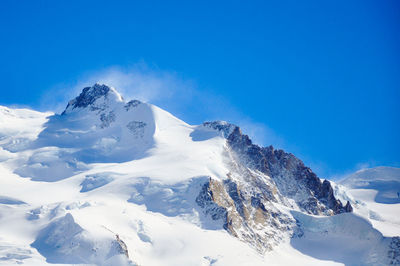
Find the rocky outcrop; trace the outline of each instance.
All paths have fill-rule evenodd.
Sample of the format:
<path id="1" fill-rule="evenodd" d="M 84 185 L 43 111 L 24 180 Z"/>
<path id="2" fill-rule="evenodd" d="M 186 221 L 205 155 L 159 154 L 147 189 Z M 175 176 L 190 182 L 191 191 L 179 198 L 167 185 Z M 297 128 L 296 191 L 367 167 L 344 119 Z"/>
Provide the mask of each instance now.
<path id="1" fill-rule="evenodd" d="M 261 253 L 271 249 L 285 238 L 288 239 L 293 236 L 302 234 L 301 229 L 296 225 L 296 221 L 291 214 L 286 211 L 285 207 L 296 209 L 315 215 L 332 215 L 347 212 L 352 212 L 352 205 L 348 202 L 344 207 L 341 201 L 335 198 L 333 188 L 328 180 L 321 181 L 316 175 L 297 158 L 293 154 L 287 153 L 282 150 L 275 150 L 272 146 L 266 147 L 261 147 L 254 145 L 248 136 L 243 134 L 239 127 L 228 123 L 216 121 L 218 122 L 206 122 L 202 126 L 220 132 L 222 137 L 226 138 L 226 164 L 230 171 L 227 176 L 219 180 L 210 179 L 202 188 L 196 199 L 197 204 L 203 209 L 204 214 L 215 220 L 221 220 L 225 229 L 234 236 L 252 245 Z"/>
<path id="2" fill-rule="evenodd" d="M 345 212 L 353 212 L 353 208 L 350 202 L 348 200 L 344 208 L 345 210 Z"/>
<path id="3" fill-rule="evenodd" d="M 133 108 L 137 107 L 139 105 L 143 103 L 138 100 L 132 100 L 130 101 L 129 102 L 124 105 L 126 106 L 124 106 L 126 111 L 128 111 Z"/>
<path id="4" fill-rule="evenodd" d="M 108 94 L 110 90 L 110 87 L 96 83 L 96 84 L 91 87 L 86 87 L 84 88 L 79 96 L 69 102 L 67 108 L 71 107 L 72 109 L 77 108 L 83 108 L 88 106 L 92 104 L 99 98 Z"/>
<path id="5" fill-rule="evenodd" d="M 322 182 L 312 170 L 304 165 L 302 161 L 290 153 L 287 153 L 282 150 L 276 150 L 271 146 L 265 147 L 261 147 L 252 143 L 251 139 L 246 135 L 242 134 L 240 128 L 229 123 L 216 121 L 218 122 L 206 122 L 202 126 L 218 130 L 227 140 L 227 145 L 229 150 L 237 164 L 241 164 L 247 168 L 261 173 L 271 178 L 273 185 L 283 197 L 294 200 L 297 205 L 301 210 L 311 214 L 320 215 L 331 215 L 346 212 L 351 212 L 352 208 L 349 202 L 344 207 L 341 201 L 335 198 L 330 182 L 326 180 Z"/>
<path id="6" fill-rule="evenodd" d="M 101 125 L 100 126 L 101 128 L 105 128 L 110 126 L 110 124 L 116 120 L 116 116 L 114 112 L 112 111 L 111 111 L 107 113 L 101 113 L 100 116 Z"/>
<path id="7" fill-rule="evenodd" d="M 208 182 L 204 184 L 199 194 L 196 199 L 196 203 L 202 208 L 204 209 L 205 214 L 210 216 L 214 220 L 222 220 L 224 224 L 224 228 L 227 229 L 228 217 L 228 208 L 233 206 L 232 201 L 230 201 L 225 192 L 221 183 L 210 178 Z"/>
<path id="8" fill-rule="evenodd" d="M 388 255 L 389 265 L 400 265 L 400 237 L 393 237 L 389 245 Z"/>
<path id="9" fill-rule="evenodd" d="M 126 126 L 136 139 L 141 138 L 143 138 L 145 133 L 145 128 L 147 124 L 143 122 L 139 121 L 130 121 Z"/>
<path id="10" fill-rule="evenodd" d="M 120 102 L 124 102 L 122 96 L 113 88 L 103 84 L 96 83 L 91 87 L 85 87 L 82 91 L 79 96 L 69 101 L 67 106 L 61 115 L 65 115 L 69 112 L 71 112 L 75 109 L 80 109 L 89 108 L 89 110 L 101 112 L 109 108 L 110 102 L 115 100 Z M 131 102 L 126 104 L 127 112 L 131 105 L 135 105 L 137 103 Z"/>
<path id="11" fill-rule="evenodd" d="M 127 259 L 129 259 L 129 255 L 127 246 L 123 240 L 121 239 L 120 238 L 118 234 L 116 234 L 116 240 L 115 240 L 117 247 L 118 252 L 121 254 L 125 255 Z"/>
<path id="12" fill-rule="evenodd" d="M 256 193 L 256 190 L 248 191 L 247 187 L 231 178 L 222 181 L 211 179 L 205 183 L 196 199 L 197 204 L 203 208 L 204 213 L 213 220 L 221 220 L 223 224 L 223 228 L 232 235 L 249 244 L 256 248 L 261 253 L 270 250 L 284 238 L 290 237 L 294 230 L 295 220 L 281 211 L 275 206 L 261 193 Z"/>

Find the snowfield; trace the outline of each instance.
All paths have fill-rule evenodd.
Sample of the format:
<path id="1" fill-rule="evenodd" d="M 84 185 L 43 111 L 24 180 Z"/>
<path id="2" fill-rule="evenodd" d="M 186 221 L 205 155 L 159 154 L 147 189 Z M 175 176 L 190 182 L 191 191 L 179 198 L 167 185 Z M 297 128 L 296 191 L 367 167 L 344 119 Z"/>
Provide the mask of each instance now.
<path id="1" fill-rule="evenodd" d="M 274 168 L 276 178 L 246 164 L 249 157 L 238 158 L 227 142 L 237 127 L 223 122 L 191 126 L 156 106 L 135 100 L 127 102 L 116 90 L 104 85 L 97 84 L 87 88 L 76 98 L 70 101 L 62 114 L 42 113 L 25 109 L 0 108 L 0 264 L 53 265 L 286 265 L 400 265 L 400 190 L 400 169 L 385 167 L 363 170 L 337 183 L 320 185 L 328 192 L 318 198 L 314 192 L 293 182 L 288 184 L 291 169 L 297 162 L 277 154 L 290 164 L 283 173 Z M 343 206 L 330 204 L 331 198 L 343 201 Z M 348 200 L 353 209 L 343 207 Z M 266 244 L 264 239 L 271 239 L 271 243 Z"/>
<path id="2" fill-rule="evenodd" d="M 378 167 L 374 168 L 360 170 L 339 182 L 339 184 L 346 187 L 346 192 L 353 200 L 355 208 L 355 213 L 369 220 L 375 228 L 381 232 L 385 236 L 400 236 L 400 169 L 392 167 Z"/>

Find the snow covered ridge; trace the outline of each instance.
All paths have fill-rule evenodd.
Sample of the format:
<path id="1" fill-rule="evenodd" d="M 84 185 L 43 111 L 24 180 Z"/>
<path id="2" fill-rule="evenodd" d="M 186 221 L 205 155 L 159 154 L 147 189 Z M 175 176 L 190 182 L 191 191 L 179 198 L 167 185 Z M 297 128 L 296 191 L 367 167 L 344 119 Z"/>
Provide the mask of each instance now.
<path id="1" fill-rule="evenodd" d="M 386 236 L 400 236 L 400 218 L 398 214 L 400 211 L 400 169 L 393 167 L 376 167 L 372 168 L 363 169 L 354 173 L 339 181 L 335 186 L 335 194 L 340 198 L 350 200 L 354 208 L 355 213 L 369 220 L 373 226 Z"/>
<path id="2" fill-rule="evenodd" d="M 113 88 L 100 84 L 95 84 L 70 101 L 62 114 L 41 113 L 29 110 L 0 107 L 0 264 L 44 265 L 49 264 L 118 265 L 284 265 L 292 264 L 313 265 L 384 265 L 400 263 L 399 241 L 400 224 L 390 212 L 398 210 L 399 202 L 382 202 L 367 196 L 382 188 L 380 199 L 394 196 L 386 191 L 386 182 L 396 182 L 397 178 L 369 180 L 369 188 L 349 187 L 319 178 L 294 155 L 271 147 L 259 147 L 235 125 L 222 121 L 207 122 L 196 126 L 189 125 L 156 106 L 136 100 L 127 101 Z"/>

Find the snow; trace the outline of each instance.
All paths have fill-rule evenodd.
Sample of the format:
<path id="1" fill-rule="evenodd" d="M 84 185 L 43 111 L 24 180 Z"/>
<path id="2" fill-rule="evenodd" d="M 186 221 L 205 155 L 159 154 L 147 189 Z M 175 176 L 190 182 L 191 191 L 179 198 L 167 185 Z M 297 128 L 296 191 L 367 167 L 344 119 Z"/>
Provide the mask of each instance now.
<path id="1" fill-rule="evenodd" d="M 384 236 L 400 236 L 400 218 L 398 214 L 400 213 L 400 198 L 397 194 L 400 190 L 400 169 L 392 167 L 375 167 L 377 168 L 362 169 L 338 182 L 355 203 L 357 199 L 357 204 L 352 204 L 356 207 L 354 212 L 369 220 L 375 228 L 382 232 Z"/>
<path id="2" fill-rule="evenodd" d="M 99 96 L 90 107 L 73 107 L 73 99 L 62 115 L 38 112 L 25 109 L 0 108 L 0 264 L 52 265 L 81 263 L 92 265 L 330 265 L 354 264 L 360 257 L 367 264 L 375 261 L 366 255 L 371 248 L 381 249 L 388 236 L 400 235 L 399 202 L 376 202 L 376 196 L 379 191 L 375 188 L 350 188 L 340 185 L 342 196 L 358 202 L 355 213 L 323 218 L 307 215 L 279 205 L 283 212 L 294 216 L 301 226 L 305 237 L 285 239 L 272 251 L 261 254 L 248 244 L 239 240 L 228 233 L 220 223 L 212 220 L 204 214 L 196 202 L 196 198 L 205 182 L 210 179 L 223 180 L 229 171 L 224 154 L 225 148 L 225 136 L 211 126 L 191 126 L 156 106 L 138 101 L 125 102 L 115 89 L 110 89 L 107 97 Z M 116 239 L 116 234 L 127 247 L 129 259 L 121 251 L 121 243 Z M 216 122 L 215 126 L 221 125 L 233 131 L 227 122 Z M 370 218 L 370 213 L 376 213 L 375 219 Z"/>
<path id="3" fill-rule="evenodd" d="M 400 171 L 398 168 L 390 167 L 379 167 L 375 168 L 369 169 L 364 169 L 359 171 L 352 175 L 339 182 L 343 185 L 355 189 L 364 189 L 373 190 L 377 191 L 374 201 L 378 203 L 389 204 L 395 204 L 400 203 Z"/>
<path id="4" fill-rule="evenodd" d="M 304 236 L 300 238 L 293 238 L 291 241 L 292 245 L 305 254 L 308 254 L 314 257 L 325 260 L 330 260 L 340 262 L 346 265 L 374 265 L 382 262 L 378 259 L 386 257 L 387 249 L 384 247 L 388 244 L 381 242 L 388 242 L 389 240 L 383 237 L 379 231 L 373 229 L 371 224 L 363 218 L 351 213 L 345 213 L 329 217 L 314 217 L 297 212 L 293 212 L 294 216 L 300 223 L 304 232 Z"/>
<path id="5" fill-rule="evenodd" d="M 36 139 L 38 134 L 42 131 L 44 123 L 46 122 L 48 116 L 52 115 L 52 113 L 43 113 L 34 111 L 27 109 L 11 109 L 6 107 L 0 106 L 0 144 L 1 148 L 0 153 L 0 158 L 11 156 L 10 152 L 15 152 L 26 148 L 30 144 L 32 140 Z"/>

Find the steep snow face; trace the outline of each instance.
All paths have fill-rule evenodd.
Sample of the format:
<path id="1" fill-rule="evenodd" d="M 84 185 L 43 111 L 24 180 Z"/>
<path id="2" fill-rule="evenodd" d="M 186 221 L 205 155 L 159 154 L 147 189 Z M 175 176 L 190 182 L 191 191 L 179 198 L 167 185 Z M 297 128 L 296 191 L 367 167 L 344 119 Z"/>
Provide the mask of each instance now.
<path id="1" fill-rule="evenodd" d="M 355 212 L 360 213 L 359 200 L 343 187 L 343 193 L 334 193 L 337 185 L 328 181 L 323 182 L 295 156 L 269 147 L 264 148 L 256 145 L 234 125 L 222 121 L 208 122 L 198 126 L 191 126 L 158 107 L 135 100 L 126 102 L 116 90 L 104 85 L 96 84 L 84 89 L 78 97 L 70 101 L 62 114 L 44 114 L 26 110 L 1 109 L 0 122 L 0 264 L 24 263 L 28 265 L 63 264 L 77 263 L 103 265 L 271 265 L 338 265 L 355 262 L 362 254 L 362 265 L 385 263 L 398 260 L 399 239 L 384 237 L 369 224 L 367 219 L 351 213 L 351 206 L 356 205 Z M 349 243 L 356 243 L 349 253 L 343 254 L 331 251 Z M 320 247 L 317 253 L 305 247 L 312 244 Z M 349 237 L 352 227 L 361 231 Z M 377 254 L 365 247 L 375 247 L 380 250 Z"/>

